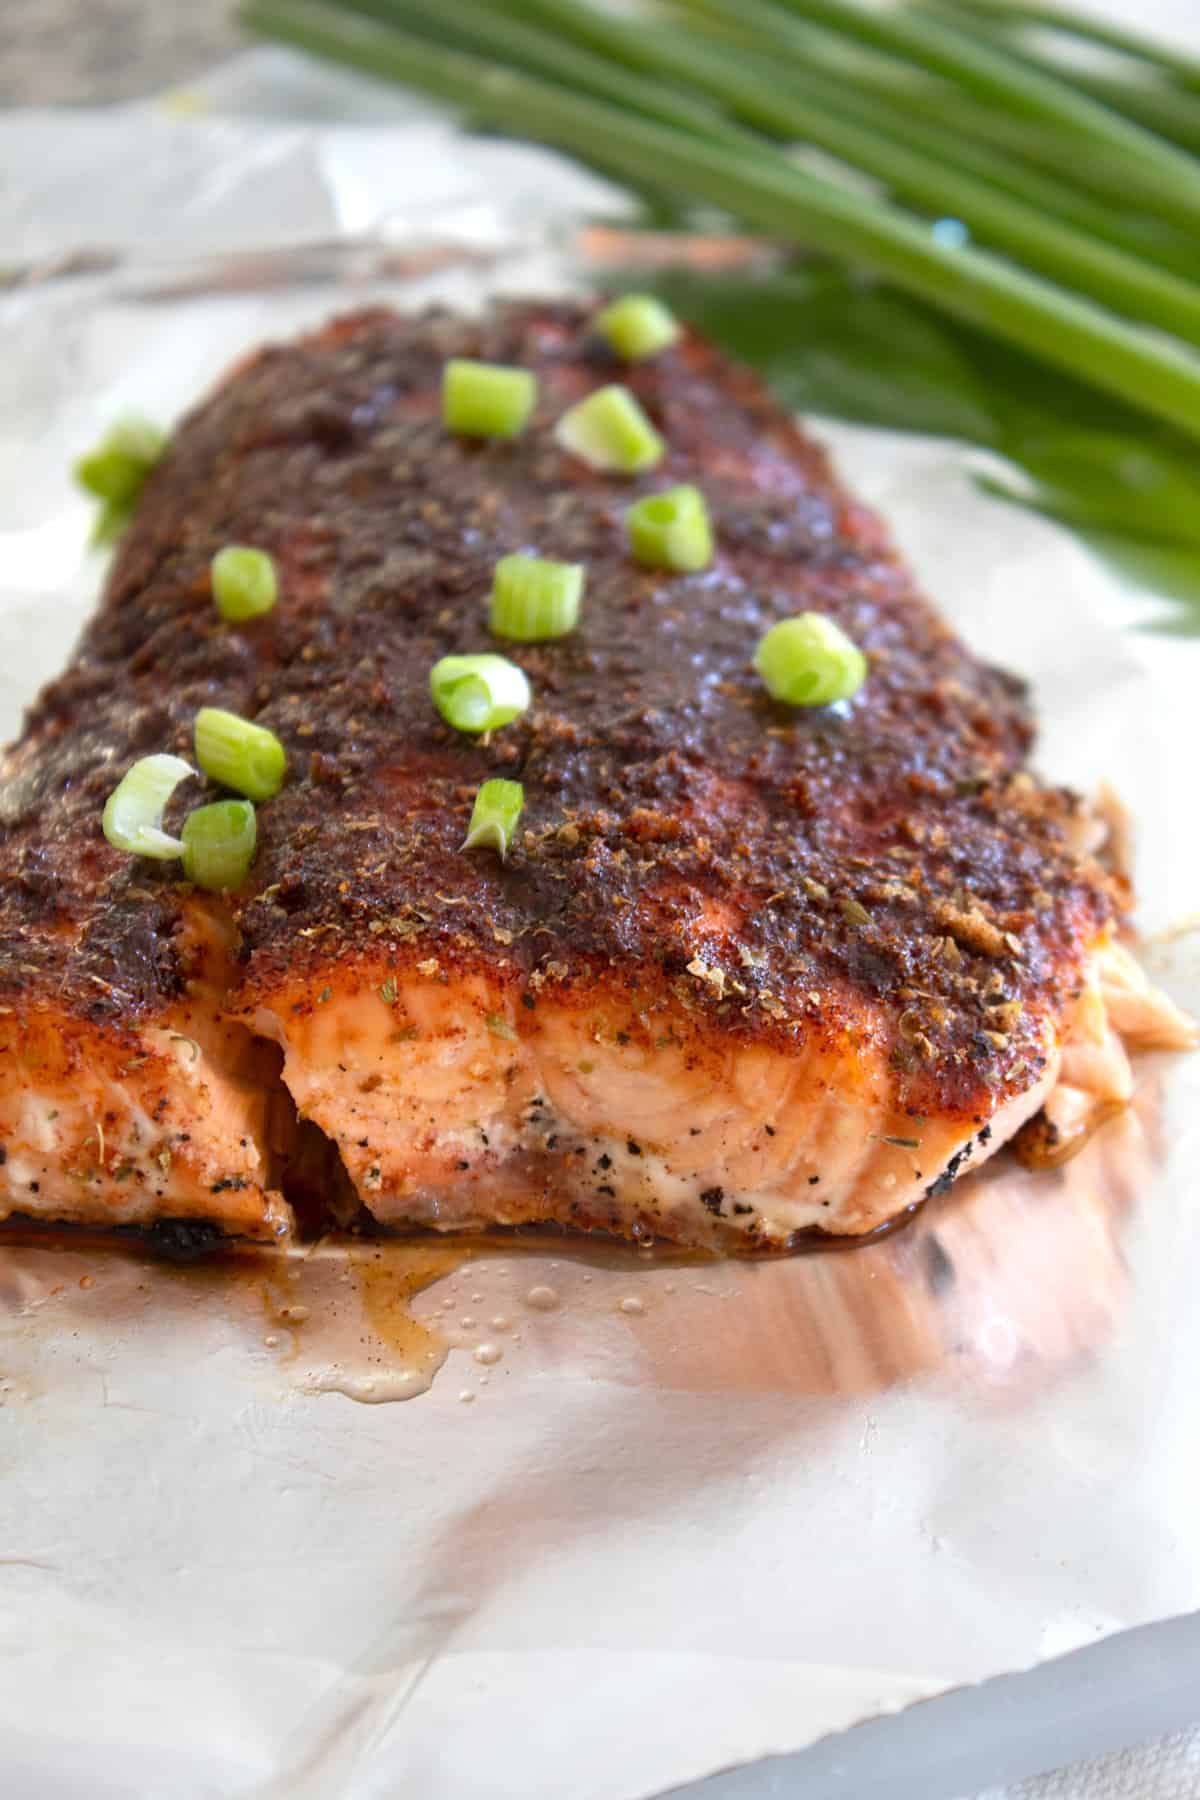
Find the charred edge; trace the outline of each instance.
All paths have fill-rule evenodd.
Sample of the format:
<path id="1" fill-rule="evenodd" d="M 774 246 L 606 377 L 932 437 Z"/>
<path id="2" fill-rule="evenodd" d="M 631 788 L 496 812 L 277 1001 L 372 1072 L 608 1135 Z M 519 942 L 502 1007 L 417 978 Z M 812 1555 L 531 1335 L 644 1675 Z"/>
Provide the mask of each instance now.
<path id="1" fill-rule="evenodd" d="M 50 1241 L 68 1247 L 78 1245 L 127 1245 L 174 1264 L 192 1263 L 241 1248 L 263 1248 L 253 1240 L 226 1234 L 216 1222 L 201 1219 L 168 1217 L 155 1221 L 152 1225 L 122 1224 L 107 1227 L 15 1212 L 0 1222 L 0 1242 Z"/>
<path id="2" fill-rule="evenodd" d="M 953 1155 L 941 1173 L 925 1190 L 924 1199 L 933 1199 L 944 1195 L 954 1184 L 975 1149 L 975 1140 L 971 1139 Z M 982 1132 L 979 1135 L 981 1143 L 986 1141 Z M 989 1138 L 991 1134 L 989 1129 L 985 1127 Z"/>
<path id="3" fill-rule="evenodd" d="M 216 1251 L 228 1247 L 233 1241 L 212 1221 L 168 1217 L 157 1220 L 149 1227 L 117 1227 L 119 1234 L 139 1238 L 151 1252 L 164 1260 L 178 1264 L 191 1263 L 210 1256 Z"/>

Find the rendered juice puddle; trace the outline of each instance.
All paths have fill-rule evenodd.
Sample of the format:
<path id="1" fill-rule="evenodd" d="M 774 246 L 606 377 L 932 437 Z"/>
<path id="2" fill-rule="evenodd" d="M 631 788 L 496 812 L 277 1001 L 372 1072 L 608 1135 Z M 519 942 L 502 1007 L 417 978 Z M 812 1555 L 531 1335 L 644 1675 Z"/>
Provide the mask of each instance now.
<path id="1" fill-rule="evenodd" d="M 292 1254 L 264 1272 L 261 1294 L 268 1325 L 264 1346 L 294 1368 L 301 1390 L 311 1393 L 338 1393 L 363 1404 L 377 1404 L 410 1399 L 429 1390 L 451 1347 L 444 1334 L 415 1317 L 410 1305 L 415 1296 L 459 1267 L 470 1255 L 469 1246 L 422 1242 L 320 1244 L 307 1254 Z"/>
<path id="2" fill-rule="evenodd" d="M 617 1300 L 630 1294 L 630 1283 L 655 1266 L 656 1258 L 621 1245 L 564 1245 L 561 1238 L 482 1233 L 466 1239 L 325 1240 L 307 1251 L 292 1251 L 262 1273 L 260 1290 L 267 1320 L 266 1347 L 303 1393 L 334 1393 L 363 1404 L 408 1400 L 428 1391 L 452 1351 L 461 1354 L 459 1400 L 474 1401 L 528 1351 L 536 1357 L 555 1348 L 544 1336 L 550 1328 L 586 1346 L 601 1316 L 618 1312 Z M 642 1314 L 643 1302 L 632 1299 L 624 1312 Z M 671 1266 L 696 1259 L 667 1255 Z"/>

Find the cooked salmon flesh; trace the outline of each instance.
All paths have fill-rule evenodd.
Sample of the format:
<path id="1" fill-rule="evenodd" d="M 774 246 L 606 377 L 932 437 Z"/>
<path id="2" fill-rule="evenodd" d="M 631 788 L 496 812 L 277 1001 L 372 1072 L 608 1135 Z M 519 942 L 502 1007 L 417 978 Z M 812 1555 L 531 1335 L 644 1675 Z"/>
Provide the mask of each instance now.
<path id="1" fill-rule="evenodd" d="M 726 1250 L 781 1251 L 821 1234 L 867 1234 L 978 1164 L 1027 1123 L 1057 1145 L 1131 1091 L 1124 1042 L 1188 1043 L 1191 1027 L 1147 986 L 1120 939 L 1129 886 L 1106 866 L 1088 808 L 1030 775 L 1031 720 L 1020 682 L 974 658 L 916 589 L 878 520 L 842 490 L 823 455 L 741 370 L 692 333 L 652 359 L 618 365 L 579 303 L 504 304 L 480 318 L 364 312 L 244 361 L 181 426 L 148 481 L 72 665 L 35 703 L 0 787 L 0 1213 L 277 1240 L 304 1214 L 446 1230 L 541 1223 Z M 104 800 L 138 757 L 166 750 L 192 759 L 193 721 L 208 705 L 267 725 L 287 748 L 288 779 L 258 810 L 258 850 L 248 881 L 231 894 L 201 893 L 171 864 L 127 856 L 101 834 Z M 752 663 L 757 641 L 774 622 L 809 610 L 830 616 L 867 656 L 860 691 L 827 707 L 772 701 Z M 586 566 L 579 626 L 552 642 L 497 643 L 486 622 L 494 564 L 515 550 Z M 667 445 L 662 461 L 636 476 L 599 471 L 560 444 L 552 428 L 573 402 L 614 381 L 631 389 Z M 454 731 L 430 703 L 429 670 L 442 655 L 501 650 L 527 674 L 532 706 L 482 738 Z M 439 391 L 448 358 L 521 366 L 537 375 L 537 407 L 519 437 L 472 440 L 445 429 Z M 630 556 L 624 513 L 636 498 L 684 482 L 702 489 L 714 529 L 712 564 L 690 574 L 643 567 Z M 275 560 L 279 599 L 269 614 L 227 624 L 212 602 L 211 559 L 225 545 L 258 546 Z M 521 782 L 526 803 L 508 856 L 462 846 L 478 785 L 492 776 Z M 166 826 L 220 791 L 197 777 L 175 793 Z"/>

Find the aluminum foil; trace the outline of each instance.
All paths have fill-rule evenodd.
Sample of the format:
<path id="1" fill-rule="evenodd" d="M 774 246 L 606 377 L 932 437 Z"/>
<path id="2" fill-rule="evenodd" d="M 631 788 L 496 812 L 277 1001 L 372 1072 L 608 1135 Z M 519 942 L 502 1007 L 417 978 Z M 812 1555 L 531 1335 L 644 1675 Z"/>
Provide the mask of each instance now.
<path id="1" fill-rule="evenodd" d="M 752 1267 L 582 1247 L 317 1245 L 180 1272 L 89 1242 L 0 1248 L 0 1713 L 6 1795 L 52 1800 L 97 1793 L 193 1800 L 420 1794 L 424 1800 L 632 1800 L 952 1687 L 1039 1662 L 1107 1633 L 1200 1606 L 1200 1519 L 1195 1508 L 1200 1058 L 1146 1059 L 1137 1103 L 1060 1172 L 1029 1176 L 1002 1158 L 926 1208 L 911 1228 L 865 1249 Z M 0 727 L 11 736 L 33 691 L 62 664 L 102 576 L 69 461 L 121 409 L 174 418 L 243 349 L 366 301 L 478 303 L 490 292 L 578 286 L 577 222 L 618 197 L 549 154 L 464 137 L 422 108 L 259 52 L 170 106 L 0 120 L 0 321 Z M 884 511 L 929 590 L 978 650 L 1030 676 L 1043 722 L 1041 767 L 1086 789 L 1114 782 L 1136 819 L 1147 963 L 1179 1002 L 1200 1008 L 1193 721 L 1200 646 L 1136 630 L 1149 609 L 1054 527 L 980 495 L 957 448 L 817 423 L 853 487 Z"/>

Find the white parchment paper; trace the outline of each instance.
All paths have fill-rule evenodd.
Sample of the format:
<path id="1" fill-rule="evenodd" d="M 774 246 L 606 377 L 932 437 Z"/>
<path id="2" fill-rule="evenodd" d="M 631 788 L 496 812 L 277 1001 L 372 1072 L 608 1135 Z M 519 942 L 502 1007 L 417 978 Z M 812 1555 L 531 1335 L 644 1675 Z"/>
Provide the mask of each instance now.
<path id="1" fill-rule="evenodd" d="M 1140 1102 L 1061 1173 L 1029 1178 L 1000 1163 L 927 1208 L 915 1228 L 865 1250 L 766 1267 L 667 1265 L 639 1255 L 483 1249 L 411 1301 L 451 1346 L 430 1392 L 406 1404 L 363 1405 L 324 1382 L 380 1398 L 398 1342 L 403 1261 L 319 1253 L 197 1277 L 89 1248 L 0 1250 L 0 1731 L 5 1795 L 203 1800 L 418 1795 L 424 1800 L 631 1800 L 728 1763 L 803 1744 L 872 1713 L 1070 1649 L 1103 1634 L 1200 1605 L 1193 1372 L 1197 1362 L 1197 1062 L 1145 1063 Z M 369 300 L 476 302 L 488 288 L 531 291 L 579 278 L 563 249 L 582 210 L 616 203 L 602 185 L 544 153 L 464 137 L 425 110 L 263 51 L 200 91 L 208 111 L 14 116 L 0 122 L 0 264 L 33 267 L 84 245 L 106 253 L 98 272 L 31 283 L 0 297 L 0 727 L 11 736 L 25 701 L 64 661 L 102 573 L 85 547 L 90 512 L 68 485 L 69 459 L 124 407 L 170 421 L 244 348 Z M 1139 821 L 1139 880 L 1154 972 L 1183 1003 L 1200 1003 L 1196 939 L 1170 933 L 1200 894 L 1194 813 L 1196 646 L 1130 630 L 1146 609 L 1055 528 L 978 495 L 952 447 L 821 425 L 851 483 L 884 510 L 930 591 L 976 647 L 1031 677 L 1043 721 L 1042 767 L 1085 788 L 1114 780 Z M 448 234 L 497 260 L 399 280 L 393 259 Z M 248 268 L 247 252 L 312 254 L 303 280 L 293 258 Z M 296 95 L 324 124 L 295 124 Z"/>

